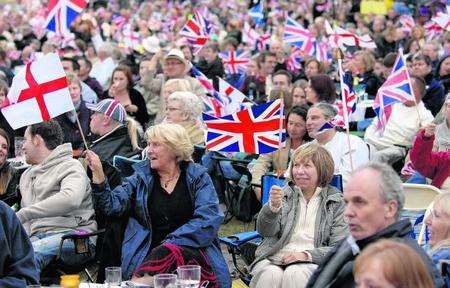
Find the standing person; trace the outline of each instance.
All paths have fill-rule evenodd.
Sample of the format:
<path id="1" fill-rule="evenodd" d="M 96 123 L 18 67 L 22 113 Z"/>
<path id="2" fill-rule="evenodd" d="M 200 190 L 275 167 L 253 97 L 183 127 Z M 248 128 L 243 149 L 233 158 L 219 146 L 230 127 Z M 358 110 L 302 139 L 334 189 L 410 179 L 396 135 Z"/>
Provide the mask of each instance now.
<path id="1" fill-rule="evenodd" d="M 305 287 L 309 278 L 327 253 L 340 241 L 345 238 L 348 233 L 347 225 L 344 220 L 343 214 L 345 206 L 341 192 L 329 185 L 333 176 L 334 166 L 332 157 L 326 149 L 316 143 L 309 143 L 301 146 L 294 152 L 291 170 L 292 179 L 282 188 L 274 185 L 271 189 L 268 203 L 264 205 L 258 215 L 257 224 L 257 230 L 263 238 L 263 241 L 256 251 L 256 258 L 252 266 L 252 280 L 250 284 L 250 288 L 277 287 L 286 288 Z"/>
<path id="2" fill-rule="evenodd" d="M 108 90 L 104 92 L 103 99 L 112 98 L 120 102 L 125 109 L 127 113 L 137 121 L 139 122 L 143 129 L 147 126 L 149 119 L 143 96 L 137 90 L 133 88 L 132 75 L 131 69 L 127 66 L 123 65 L 118 65 L 114 70 L 111 77 L 111 84 Z"/>
<path id="3" fill-rule="evenodd" d="M 338 287 L 354 287 L 355 283 L 353 275 L 353 269 L 356 256 L 366 249 L 368 245 L 382 239 L 397 239 L 414 249 L 425 262 L 428 272 L 434 281 L 435 287 L 441 287 L 443 282 L 437 270 L 431 260 L 414 239 L 410 238 L 412 227 L 409 219 L 400 220 L 405 198 L 401 180 L 392 167 L 382 163 L 373 162 L 354 170 L 344 190 L 344 199 L 346 203 L 344 217 L 346 217 L 350 232 L 350 236 L 337 245 L 331 252 L 327 254 L 309 281 L 307 287 L 327 288 Z"/>
<path id="4" fill-rule="evenodd" d="M 218 77 L 224 78 L 225 73 L 224 68 L 221 59 L 218 57 L 219 47 L 217 43 L 208 43 L 203 47 L 202 52 L 202 57 L 200 61 L 196 65 L 197 67 L 205 76 L 213 81 L 213 85 L 215 90 L 219 91 L 219 81 Z"/>
<path id="5" fill-rule="evenodd" d="M 130 214 L 122 243 L 121 264 L 124 278 L 129 279 L 134 274 L 134 280 L 149 284 L 153 283 L 153 276 L 160 273 L 171 273 L 180 265 L 195 263 L 202 267 L 201 279 L 210 281 L 210 287 L 229 288 L 231 284 L 228 268 L 220 250 L 217 235 L 223 216 L 219 209 L 218 200 L 211 180 L 205 168 L 192 162 L 191 158 L 193 147 L 184 128 L 177 124 L 159 124 L 150 127 L 147 131 L 148 143 L 148 160 L 135 165 L 135 173 L 124 180 L 123 184 L 111 190 L 98 156 L 92 151 L 87 151 L 87 158 L 93 173 L 92 183 L 94 200 L 101 211 L 109 216 L 121 216 Z"/>

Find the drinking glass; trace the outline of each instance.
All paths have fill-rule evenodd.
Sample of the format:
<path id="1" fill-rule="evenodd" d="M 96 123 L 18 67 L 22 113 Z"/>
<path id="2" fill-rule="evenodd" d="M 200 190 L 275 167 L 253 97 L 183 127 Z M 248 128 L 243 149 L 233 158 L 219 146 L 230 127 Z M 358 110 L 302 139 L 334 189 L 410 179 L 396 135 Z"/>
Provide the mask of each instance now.
<path id="1" fill-rule="evenodd" d="M 106 267 L 105 270 L 105 282 L 108 286 L 109 287 L 121 287 L 122 277 L 121 267 Z"/>
<path id="2" fill-rule="evenodd" d="M 177 279 L 177 275 L 175 274 L 159 274 L 154 276 L 154 288 L 176 288 Z"/>
<path id="3" fill-rule="evenodd" d="M 25 142 L 25 138 L 23 137 L 16 137 L 14 138 L 15 156 L 15 161 L 21 163 L 25 163 L 23 145 Z"/>
<path id="4" fill-rule="evenodd" d="M 186 266 L 181 266 L 177 268 L 178 279 L 178 283 L 184 288 L 198 288 L 200 284 L 201 272 L 201 267 L 197 265 L 184 265 Z"/>

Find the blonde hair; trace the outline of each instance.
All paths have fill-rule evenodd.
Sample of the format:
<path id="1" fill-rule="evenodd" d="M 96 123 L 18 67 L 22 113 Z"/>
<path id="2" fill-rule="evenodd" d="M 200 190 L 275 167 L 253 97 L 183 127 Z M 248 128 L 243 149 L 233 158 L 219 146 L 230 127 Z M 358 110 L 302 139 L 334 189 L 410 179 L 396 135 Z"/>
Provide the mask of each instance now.
<path id="1" fill-rule="evenodd" d="M 445 192 L 440 194 L 435 197 L 433 207 L 439 204 L 441 208 L 443 213 L 445 213 L 449 220 L 450 218 L 450 192 Z M 449 230 L 447 234 L 447 238 L 437 243 L 432 247 L 432 251 L 439 249 L 442 247 L 445 247 L 450 246 L 450 222 L 448 222 Z"/>
<path id="2" fill-rule="evenodd" d="M 368 71 L 373 70 L 374 66 L 376 61 L 374 56 L 371 52 L 362 50 L 355 52 L 354 56 L 357 57 L 361 57 L 362 61 L 363 62 L 365 67 L 365 71 Z"/>
<path id="3" fill-rule="evenodd" d="M 377 260 L 383 262 L 382 266 L 384 278 L 391 283 L 394 287 L 423 288 L 430 288 L 434 287 L 433 281 L 423 260 L 415 250 L 406 244 L 390 240 L 384 239 L 371 244 L 363 250 L 361 254 L 356 259 L 353 270 L 355 279 L 363 272 L 365 267 L 370 263 Z"/>
<path id="4" fill-rule="evenodd" d="M 185 161 L 190 161 L 194 150 L 193 146 L 185 129 L 181 125 L 177 124 L 167 123 L 162 123 L 164 124 L 159 124 L 149 127 L 146 132 L 146 135 L 149 142 L 160 142 L 166 145 L 176 156 L 178 162 Z"/>
<path id="5" fill-rule="evenodd" d="M 174 89 L 176 91 L 187 91 L 192 92 L 193 90 L 191 83 L 188 80 L 184 79 L 168 79 L 164 84 L 163 90 L 168 88 L 170 87 Z"/>
<path id="6" fill-rule="evenodd" d="M 129 116 L 126 117 L 127 128 L 131 143 L 134 150 L 140 150 L 141 148 L 139 145 L 139 137 L 143 135 L 142 134 L 143 130 L 139 122 L 138 122 L 133 118 Z"/>
<path id="7" fill-rule="evenodd" d="M 317 185 L 320 187 L 324 187 L 328 185 L 331 181 L 333 177 L 334 169 L 334 162 L 332 157 L 328 150 L 320 145 L 314 142 L 310 142 L 302 145 L 295 150 L 292 156 L 292 164 L 290 170 L 290 174 L 292 178 L 292 170 L 295 163 L 299 162 L 303 163 L 310 160 L 312 161 L 317 171 L 318 177 L 318 181 Z"/>

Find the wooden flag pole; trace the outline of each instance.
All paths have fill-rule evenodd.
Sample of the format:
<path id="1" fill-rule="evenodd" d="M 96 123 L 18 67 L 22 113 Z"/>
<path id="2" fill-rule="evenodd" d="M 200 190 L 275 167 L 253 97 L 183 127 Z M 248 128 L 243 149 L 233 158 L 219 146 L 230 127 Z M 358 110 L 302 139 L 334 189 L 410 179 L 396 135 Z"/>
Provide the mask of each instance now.
<path id="1" fill-rule="evenodd" d="M 284 91 L 282 90 L 280 90 L 280 112 L 279 131 L 279 151 L 282 147 L 282 140 L 283 133 L 284 109 Z M 277 178 L 279 179 L 281 176 L 281 171 L 276 171 L 277 173 Z"/>
<path id="2" fill-rule="evenodd" d="M 81 134 L 83 142 L 85 146 L 86 150 L 89 150 L 89 146 L 88 145 L 84 134 L 79 120 L 78 115 L 76 111 L 77 110 L 72 110 L 75 112 L 77 124 L 78 126 L 78 128 Z"/>
<path id="3" fill-rule="evenodd" d="M 343 72 L 342 65 L 343 54 L 341 50 L 342 49 L 338 49 L 338 68 L 340 80 L 341 92 L 341 97 L 343 113 L 344 121 L 346 128 L 346 132 L 348 144 L 349 152 L 349 158 L 352 172 L 353 170 L 354 172 L 354 168 L 352 156 L 352 151 L 350 138 L 349 123 L 347 108 L 347 103 L 343 89 L 344 77 Z"/>

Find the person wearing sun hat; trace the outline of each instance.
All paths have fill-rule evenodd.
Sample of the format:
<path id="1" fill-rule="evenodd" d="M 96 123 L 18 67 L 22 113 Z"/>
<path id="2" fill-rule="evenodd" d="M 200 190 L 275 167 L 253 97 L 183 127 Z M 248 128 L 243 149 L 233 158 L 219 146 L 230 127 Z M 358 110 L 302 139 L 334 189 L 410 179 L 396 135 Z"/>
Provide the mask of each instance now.
<path id="1" fill-rule="evenodd" d="M 87 108 L 93 111 L 90 122 L 90 126 L 91 132 L 96 139 L 91 143 L 90 149 L 100 156 L 103 161 L 112 162 L 113 155 L 119 155 L 129 157 L 136 154 L 132 144 L 132 141 L 128 130 L 126 114 L 125 108 L 121 105 L 119 101 L 112 99 L 106 99 L 94 104 L 86 104 Z"/>
<path id="2" fill-rule="evenodd" d="M 198 96 L 202 96 L 206 94 L 205 90 L 197 79 L 189 76 L 189 71 L 192 65 L 186 59 L 183 53 L 180 49 L 171 49 L 167 54 L 161 49 L 153 56 L 147 68 L 148 69 L 141 82 L 143 87 L 149 91 L 145 100 L 148 113 L 151 119 L 149 125 L 151 125 L 161 105 L 162 97 L 161 97 L 164 84 L 168 79 L 185 79 L 189 81 L 194 93 Z M 157 74 L 156 69 L 158 62 L 162 61 L 163 73 Z"/>

